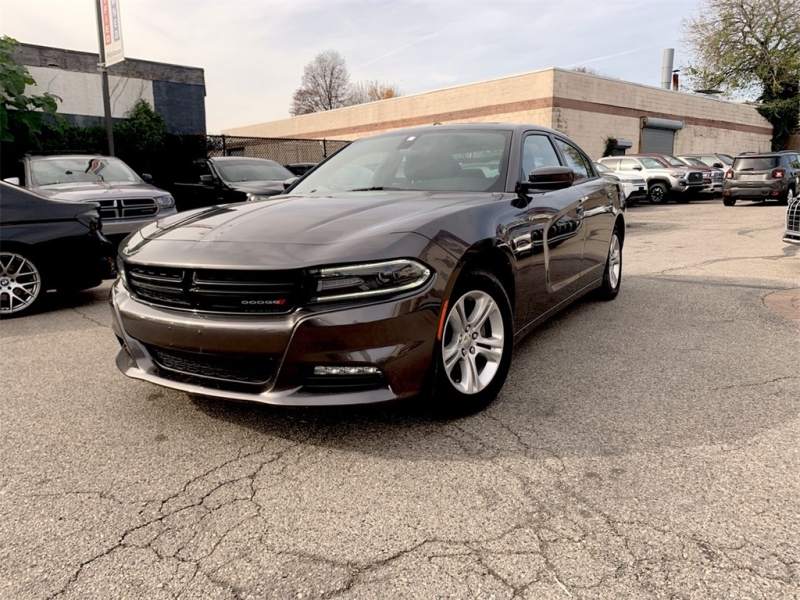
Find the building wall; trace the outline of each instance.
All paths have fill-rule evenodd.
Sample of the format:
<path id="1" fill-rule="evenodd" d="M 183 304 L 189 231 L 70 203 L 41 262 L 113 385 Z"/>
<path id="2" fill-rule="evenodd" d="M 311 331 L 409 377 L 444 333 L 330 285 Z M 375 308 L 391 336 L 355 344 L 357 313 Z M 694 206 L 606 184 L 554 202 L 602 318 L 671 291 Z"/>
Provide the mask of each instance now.
<path id="1" fill-rule="evenodd" d="M 101 90 L 101 76 L 97 73 L 71 72 L 56 68 L 29 66 L 28 69 L 37 85 L 27 87 L 26 92 L 40 94 L 46 92 L 50 92 L 60 97 L 59 112 L 66 115 L 77 115 L 103 117 L 104 111 Z M 151 106 L 155 106 L 152 81 L 110 75 L 109 80 L 112 114 L 113 118 L 122 118 L 140 98 L 146 100 Z"/>
<path id="2" fill-rule="evenodd" d="M 460 122 L 520 122 L 552 127 L 570 136 L 594 158 L 601 157 L 608 137 L 627 139 L 633 142 L 632 153 L 640 150 L 641 117 L 658 117 L 683 121 L 685 126 L 675 136 L 675 152 L 728 152 L 769 150 L 772 127 L 750 106 L 559 69 L 550 69 L 527 74 L 504 78 L 271 122 L 224 130 L 224 134 L 268 137 L 353 139 L 401 127 Z"/>
<path id="3" fill-rule="evenodd" d="M 633 142 L 632 153 L 640 150 L 641 117 L 656 117 L 684 121 L 684 128 L 676 132 L 674 153 L 704 152 L 713 151 L 734 154 L 745 151 L 769 151 L 772 127 L 752 106 L 689 94 L 682 93 L 559 69 L 554 69 L 554 92 L 553 127 L 573 138 L 594 158 L 601 157 L 607 137 L 628 139 Z"/>
<path id="4" fill-rule="evenodd" d="M 553 70 L 548 70 L 403 97 L 249 126 L 227 129 L 222 132 L 229 135 L 272 137 L 340 139 L 350 140 L 394 129 L 440 123 L 509 121 L 524 122 L 549 126 L 552 120 L 549 99 L 552 94 Z"/>
<path id="5" fill-rule="evenodd" d="M 113 119 L 122 119 L 139 99 L 144 99 L 165 119 L 168 131 L 173 133 L 204 134 L 206 130 L 204 69 L 133 59 L 128 59 L 108 68 Z M 48 91 L 60 97 L 59 112 L 75 125 L 101 124 L 104 114 L 101 90 L 101 77 L 97 69 L 98 54 L 25 44 L 21 44 L 15 49 L 14 58 L 18 63 L 26 66 L 36 82 L 36 86 L 29 86 L 26 90 L 38 93 Z"/>

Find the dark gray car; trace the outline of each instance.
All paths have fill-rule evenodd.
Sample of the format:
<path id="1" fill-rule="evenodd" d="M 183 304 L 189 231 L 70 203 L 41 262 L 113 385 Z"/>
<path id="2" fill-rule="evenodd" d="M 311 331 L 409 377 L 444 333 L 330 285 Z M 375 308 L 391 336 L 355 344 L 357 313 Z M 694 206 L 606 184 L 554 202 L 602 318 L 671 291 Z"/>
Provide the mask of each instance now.
<path id="1" fill-rule="evenodd" d="M 5 181 L 23 186 L 51 199 L 76 202 L 90 202 L 98 204 L 104 233 L 107 237 L 119 239 L 156 220 L 176 213 L 174 200 L 169 193 L 152 185 L 139 176 L 126 164 L 117 158 L 98 155 L 75 155 L 48 156 L 27 155 L 22 160 L 22 180 L 15 178 Z"/>
<path id="2" fill-rule="evenodd" d="M 726 206 L 733 206 L 739 200 L 763 201 L 770 200 L 790 205 L 800 189 L 800 154 L 790 151 L 769 153 L 740 155 L 735 158 L 731 169 L 727 172 L 723 188 L 723 201 Z"/>
<path id="3" fill-rule="evenodd" d="M 336 405 L 388 401 L 429 393 L 433 407 L 460 412 L 481 408 L 498 394 L 509 369 L 513 343 L 580 297 L 594 291 L 600 299 L 612 300 L 620 289 L 625 223 L 619 184 L 600 177 L 585 153 L 560 133 L 533 125 L 463 124 L 394 131 L 354 142 L 322 163 L 283 194 L 258 201 L 216 206 L 179 214 L 142 229 L 126 240 L 119 252 L 119 278 L 111 290 L 113 329 L 121 345 L 116 364 L 125 375 L 179 390 L 230 399 L 286 405 Z"/>

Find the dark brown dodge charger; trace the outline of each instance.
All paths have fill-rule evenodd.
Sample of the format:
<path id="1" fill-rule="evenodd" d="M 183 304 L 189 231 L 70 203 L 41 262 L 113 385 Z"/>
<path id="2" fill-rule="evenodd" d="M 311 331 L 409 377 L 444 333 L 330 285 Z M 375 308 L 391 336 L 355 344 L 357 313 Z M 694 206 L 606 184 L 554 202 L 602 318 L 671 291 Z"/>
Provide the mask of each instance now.
<path id="1" fill-rule="evenodd" d="M 212 207 L 166 218 L 133 234 L 119 249 L 119 278 L 112 288 L 113 326 L 122 347 L 116 363 L 127 376 L 196 394 L 284 405 L 328 405 L 382 402 L 426 393 L 436 408 L 464 413 L 484 406 L 497 395 L 507 377 L 514 342 L 588 291 L 610 300 L 619 293 L 625 225 L 617 184 L 601 178 L 586 155 L 564 135 L 542 127 L 504 124 L 467 124 L 396 131 L 356 141 L 315 168 L 281 195 L 261 201 Z"/>

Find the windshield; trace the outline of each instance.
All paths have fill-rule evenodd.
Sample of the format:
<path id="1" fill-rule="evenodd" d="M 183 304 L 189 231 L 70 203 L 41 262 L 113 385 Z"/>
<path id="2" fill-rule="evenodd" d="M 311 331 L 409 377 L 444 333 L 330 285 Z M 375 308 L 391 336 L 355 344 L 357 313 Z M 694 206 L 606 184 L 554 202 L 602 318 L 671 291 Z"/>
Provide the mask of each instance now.
<path id="1" fill-rule="evenodd" d="M 733 167 L 734 171 L 749 171 L 770 170 L 779 166 L 779 157 L 748 157 L 744 158 L 736 158 Z"/>
<path id="2" fill-rule="evenodd" d="M 224 181 L 233 183 L 237 182 L 252 181 L 268 181 L 272 180 L 283 181 L 295 176 L 289 170 L 274 162 L 266 159 L 262 160 L 220 161 L 214 163 L 214 167 Z"/>
<path id="3" fill-rule="evenodd" d="M 101 157 L 82 157 L 80 158 L 67 158 L 35 160 L 31 160 L 31 178 L 35 187 L 69 183 L 121 182 L 136 183 L 140 181 L 139 177 L 124 163 L 117 159 Z"/>
<path id="4" fill-rule="evenodd" d="M 652 157 L 639 157 L 640 162 L 648 169 L 663 169 L 669 166 L 665 163 Z"/>
<path id="5" fill-rule="evenodd" d="M 683 161 L 691 165 L 702 166 L 708 166 L 698 159 L 693 157 L 685 157 L 684 156 Z"/>
<path id="6" fill-rule="evenodd" d="M 673 156 L 668 155 L 664 155 L 663 158 L 669 165 L 679 167 L 684 167 L 687 165 L 679 159 Z"/>
<path id="7" fill-rule="evenodd" d="M 434 191 L 492 192 L 502 190 L 507 169 L 507 156 L 510 143 L 510 132 L 496 131 L 443 130 L 418 133 L 400 133 L 361 140 L 349 145 L 321 165 L 294 188 L 291 193 L 323 196 L 340 192 L 380 189 Z"/>

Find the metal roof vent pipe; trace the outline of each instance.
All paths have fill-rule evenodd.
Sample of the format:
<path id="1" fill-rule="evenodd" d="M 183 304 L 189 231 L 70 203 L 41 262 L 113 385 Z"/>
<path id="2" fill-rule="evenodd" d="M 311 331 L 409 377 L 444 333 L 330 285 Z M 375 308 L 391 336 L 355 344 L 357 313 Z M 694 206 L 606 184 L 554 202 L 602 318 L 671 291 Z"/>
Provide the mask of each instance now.
<path id="1" fill-rule="evenodd" d="M 674 49 L 670 48 L 666 48 L 663 53 L 661 84 L 662 89 L 671 90 L 672 76 L 674 65 Z"/>

